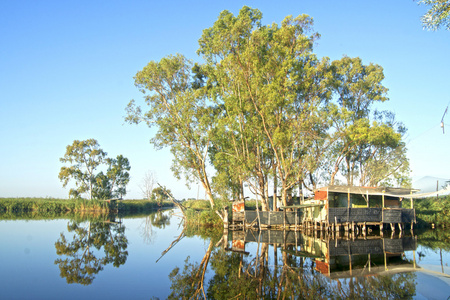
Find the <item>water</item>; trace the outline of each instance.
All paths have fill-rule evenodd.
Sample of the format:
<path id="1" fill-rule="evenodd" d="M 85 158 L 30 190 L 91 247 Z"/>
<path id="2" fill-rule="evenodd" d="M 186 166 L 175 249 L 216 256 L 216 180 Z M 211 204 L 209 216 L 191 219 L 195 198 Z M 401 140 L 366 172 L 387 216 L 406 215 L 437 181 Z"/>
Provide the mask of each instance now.
<path id="1" fill-rule="evenodd" d="M 222 236 L 220 232 L 197 232 L 190 230 L 183 233 L 179 218 L 167 211 L 145 217 L 110 220 L 119 222 L 108 223 L 96 221 L 75 222 L 70 220 L 28 221 L 0 221 L 0 299 L 105 299 L 158 299 L 190 297 L 196 292 L 199 298 L 205 297 L 217 299 L 241 298 L 277 298 L 278 293 L 287 297 L 338 298 L 379 298 L 447 299 L 450 295 L 449 240 L 450 232 L 429 232 L 401 240 L 388 238 L 384 240 L 376 239 L 367 244 L 363 240 L 349 241 L 338 240 L 338 248 L 335 240 L 297 236 L 293 241 L 285 238 L 286 245 L 274 243 L 274 233 L 270 243 L 263 243 L 263 235 L 253 234 L 253 240 L 258 242 L 249 242 L 250 236 L 232 234 Z M 406 250 L 400 253 L 379 252 L 383 247 L 395 252 L 400 249 Z M 245 248 L 237 242 L 240 238 L 246 241 Z M 177 238 L 181 238 L 163 255 Z M 370 249 L 364 254 L 363 248 Z"/>

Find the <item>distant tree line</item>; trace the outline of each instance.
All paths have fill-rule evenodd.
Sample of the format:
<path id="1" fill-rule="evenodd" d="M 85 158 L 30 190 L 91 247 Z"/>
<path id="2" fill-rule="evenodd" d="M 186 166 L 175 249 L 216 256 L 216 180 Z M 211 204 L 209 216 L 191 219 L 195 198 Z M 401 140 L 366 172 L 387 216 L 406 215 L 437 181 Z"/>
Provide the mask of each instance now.
<path id="1" fill-rule="evenodd" d="M 297 188 L 313 190 L 317 185 L 330 184 L 367 185 L 371 186 L 388 185 L 409 186 L 409 164 L 403 139 L 406 130 L 392 112 L 377 110 L 378 104 L 388 100 L 387 89 L 382 83 L 384 76 L 382 67 L 372 63 L 365 65 L 360 58 L 343 57 L 335 62 L 326 57 L 318 58 L 312 49 L 319 36 L 313 29 L 313 19 L 306 15 L 286 17 L 281 24 L 263 25 L 261 11 L 244 6 L 236 16 L 226 10 L 222 12 L 213 26 L 204 30 L 199 42 L 198 53 L 202 63 L 194 63 L 180 54 L 166 56 L 159 61 L 152 61 L 135 75 L 135 84 L 144 95 L 145 107 L 132 100 L 128 105 L 126 120 L 130 123 L 144 122 L 150 127 L 155 126 L 158 130 L 150 141 L 157 149 L 169 147 L 174 157 L 171 169 L 177 178 L 185 177 L 187 184 L 201 182 L 213 209 L 220 210 L 220 199 L 243 199 L 245 185 L 262 200 L 263 211 L 269 209 L 269 194 L 280 195 L 284 205 L 288 205 L 292 195 Z"/>

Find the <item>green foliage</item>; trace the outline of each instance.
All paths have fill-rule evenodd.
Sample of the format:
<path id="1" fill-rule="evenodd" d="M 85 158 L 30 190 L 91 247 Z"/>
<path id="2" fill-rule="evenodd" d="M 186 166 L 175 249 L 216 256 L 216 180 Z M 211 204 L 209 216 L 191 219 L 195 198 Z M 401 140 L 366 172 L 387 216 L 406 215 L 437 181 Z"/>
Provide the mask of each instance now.
<path id="1" fill-rule="evenodd" d="M 97 200 L 73 199 L 33 198 L 0 198 L 0 219 L 42 219 L 65 218 L 79 220 L 81 216 L 83 221 L 87 216 L 93 217 L 100 216 L 106 216 L 113 211 L 118 211 L 121 217 L 151 212 L 159 209 L 162 207 L 173 207 L 172 201 L 165 201 L 160 204 L 155 201 L 139 200 L 127 200 L 119 201 L 117 207 L 113 207 L 105 201 Z"/>
<path id="2" fill-rule="evenodd" d="M 119 202 L 118 209 L 120 213 L 136 213 L 153 211 L 161 208 L 162 207 L 172 207 L 174 206 L 172 202 L 167 200 L 160 203 L 154 200 L 149 201 L 147 200 L 124 200 Z"/>
<path id="3" fill-rule="evenodd" d="M 193 63 L 178 53 L 174 56 L 170 55 L 157 62 L 151 60 L 135 77 L 135 85 L 145 94 L 145 100 L 149 108 L 147 112 L 143 113 L 141 107 L 137 106 L 133 100 L 128 104 L 126 121 L 133 123 L 146 122 L 150 127 L 156 125 L 159 129 L 150 142 L 157 148 L 169 147 L 174 157 L 171 169 L 177 178 L 185 177 L 188 184 L 192 182 L 201 182 L 207 193 L 212 206 L 214 206 L 214 201 L 206 169 L 207 161 L 207 150 L 210 145 L 210 133 L 212 125 L 212 111 L 205 103 L 204 93 L 200 90 L 191 88 L 191 80 Z"/>
<path id="4" fill-rule="evenodd" d="M 169 197 L 168 194 L 171 194 L 171 191 L 164 187 L 158 186 L 160 187 L 157 187 L 152 190 L 151 199 L 155 201 L 160 205 L 162 205 L 163 202 L 168 201 L 169 201 Z"/>
<path id="5" fill-rule="evenodd" d="M 206 210 L 211 208 L 210 204 L 208 201 L 204 200 L 188 200 L 183 203 L 183 205 L 187 208 L 191 208 L 197 210 Z"/>
<path id="6" fill-rule="evenodd" d="M 186 222 L 189 224 L 199 225 L 209 227 L 219 226 L 222 227 L 223 225 L 221 218 L 217 215 L 216 211 L 212 209 L 199 210 L 195 209 L 187 209 L 186 212 Z"/>
<path id="7" fill-rule="evenodd" d="M 416 210 L 416 218 L 418 222 L 420 227 L 428 227 L 432 224 L 434 224 L 438 227 L 443 227 L 447 228 L 450 227 L 450 196 L 442 196 L 437 199 L 434 197 L 414 200 L 414 207 Z M 406 204 L 407 208 L 409 206 Z"/>
<path id="8" fill-rule="evenodd" d="M 109 210 L 108 202 L 96 200 L 90 201 L 82 199 L 72 199 L 68 200 L 64 199 L 42 198 L 0 198 L 0 213 L 5 212 L 21 213 L 22 212 L 42 212 L 61 213 L 68 212 L 89 211 L 108 212 Z"/>
<path id="9" fill-rule="evenodd" d="M 158 149 L 168 146 L 173 154 L 172 170 L 177 178 L 185 177 L 188 184 L 201 182 L 212 208 L 220 213 L 226 202 L 222 200 L 243 200 L 245 185 L 260 198 L 262 210 L 268 210 L 268 185 L 274 185 L 280 192 L 285 206 L 294 188 L 305 183 L 312 190 L 318 183 L 325 184 L 328 180 L 333 184 L 336 177 L 346 178 L 351 186 L 359 179 L 360 185 L 409 185 L 409 167 L 403 135 L 406 131 L 402 124 L 396 121 L 393 113 L 373 111 L 374 103 L 387 101 L 387 88 L 383 85 L 384 75 L 382 67 L 372 63 L 364 64 L 360 58 L 345 57 L 331 62 L 327 57 L 320 59 L 314 54 L 313 47 L 320 35 L 313 30 L 313 19 L 306 15 L 288 16 L 279 24 L 263 25 L 261 11 L 244 6 L 237 16 L 224 10 L 211 27 L 205 29 L 200 39 L 198 53 L 203 63 L 194 64 L 181 54 L 167 56 L 158 61 L 150 61 L 135 77 L 135 84 L 144 95 L 146 110 L 132 100 L 128 105 L 126 120 L 131 123 L 145 122 L 149 127 L 156 126 L 157 131 L 151 142 Z M 206 170 L 213 166 L 215 175 L 211 177 Z"/>
<path id="10" fill-rule="evenodd" d="M 258 202 L 258 207 L 261 211 L 262 206 L 261 208 L 261 201 L 251 200 L 246 200 L 245 203 L 245 209 L 248 210 L 256 210 L 256 206 Z"/>
<path id="11" fill-rule="evenodd" d="M 360 186 L 400 185 L 407 187 L 409 183 L 409 164 L 406 154 L 406 148 L 402 138 L 406 130 L 402 124 L 395 121 L 395 115 L 390 112 L 373 112 L 371 108 L 375 103 L 387 101 L 387 90 L 381 83 L 384 78 L 382 67 L 374 64 L 364 65 L 360 58 L 351 58 L 344 56 L 343 58 L 332 62 L 330 68 L 330 76 L 328 80 L 329 87 L 336 99 L 336 103 L 331 103 L 327 106 L 328 116 L 330 118 L 332 131 L 329 136 L 330 142 L 330 147 L 326 154 L 330 162 L 328 165 L 331 176 L 330 181 L 333 185 L 335 177 L 339 172 L 346 177 L 347 184 L 355 185 L 358 178 Z"/>
<path id="12" fill-rule="evenodd" d="M 130 165 L 128 159 L 119 154 L 116 158 L 107 158 L 107 153 L 102 150 L 96 139 L 90 139 L 82 141 L 76 140 L 71 144 L 67 146 L 65 156 L 59 159 L 63 163 L 68 163 L 70 166 L 62 166 L 58 177 L 63 183 L 63 187 L 66 187 L 70 180 L 75 180 L 76 188 L 71 188 L 69 192 L 69 197 L 76 198 L 80 198 L 83 194 L 87 194 L 89 199 L 108 199 L 116 197 L 122 198 L 126 193 L 126 186 L 129 181 L 129 175 Z M 107 166 L 106 174 L 101 171 L 97 173 L 97 169 L 103 165 Z"/>
<path id="13" fill-rule="evenodd" d="M 431 30 L 437 30 L 443 27 L 448 30 L 450 30 L 450 2 L 443 0 L 421 0 L 417 3 L 426 5 L 431 6 L 427 12 L 422 18 L 422 23 L 424 28 Z"/>

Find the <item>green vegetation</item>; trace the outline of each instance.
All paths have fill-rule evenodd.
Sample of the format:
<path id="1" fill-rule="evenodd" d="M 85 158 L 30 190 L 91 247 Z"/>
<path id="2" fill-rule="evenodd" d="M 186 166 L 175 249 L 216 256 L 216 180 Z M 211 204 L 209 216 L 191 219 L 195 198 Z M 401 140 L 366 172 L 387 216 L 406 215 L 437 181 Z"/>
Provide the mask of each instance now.
<path id="1" fill-rule="evenodd" d="M 118 207 L 120 213 L 137 213 L 153 211 L 162 208 L 172 207 L 174 206 L 172 202 L 168 200 L 161 201 L 157 200 L 150 200 L 152 201 L 144 200 L 124 200 L 119 202 Z"/>
<path id="2" fill-rule="evenodd" d="M 96 200 L 75 199 L 71 200 L 47 198 L 0 198 L 0 213 L 4 213 L 8 212 L 13 213 L 27 212 L 54 213 L 77 212 L 90 211 L 95 211 L 105 213 L 109 211 L 108 203 L 104 201 Z"/>
<path id="3" fill-rule="evenodd" d="M 119 201 L 116 207 L 112 207 L 108 202 L 100 200 L 72 199 L 34 198 L 0 198 L 0 219 L 42 219 L 65 218 L 75 219 L 82 217 L 86 214 L 90 216 L 102 215 L 106 215 L 111 211 L 119 210 L 120 215 L 124 215 L 148 212 L 167 207 L 173 207 L 173 203 L 169 201 L 165 201 L 161 203 L 156 201 L 140 200 L 127 200 Z"/>
<path id="4" fill-rule="evenodd" d="M 434 197 L 414 200 L 414 207 L 416 210 L 416 217 L 419 227 L 430 227 L 432 223 L 437 227 L 450 228 L 450 195 L 447 196 L 442 196 L 437 199 Z M 410 202 L 405 200 L 402 202 Z M 405 207 L 409 207 L 407 203 Z"/>
<path id="5" fill-rule="evenodd" d="M 82 141 L 76 140 L 71 144 L 67 146 L 65 156 L 59 159 L 63 163 L 69 164 L 69 166 L 62 166 L 58 177 L 63 183 L 63 187 L 66 187 L 70 180 L 74 180 L 77 188 L 71 188 L 69 192 L 69 197 L 80 198 L 82 194 L 87 194 L 89 199 L 101 199 L 122 198 L 126 193 L 126 186 L 130 180 L 128 171 L 131 169 L 128 159 L 119 154 L 116 158 L 108 158 L 106 152 L 101 149 L 96 139 L 90 139 Z M 106 168 L 105 172 L 96 170 L 102 166 Z"/>
<path id="6" fill-rule="evenodd" d="M 419 0 L 418 3 L 430 6 L 429 10 L 426 13 L 422 18 L 422 23 L 424 28 L 431 30 L 437 30 L 442 27 L 446 29 L 446 30 L 450 30 L 450 1 L 434 0 Z"/>
<path id="7" fill-rule="evenodd" d="M 209 202 L 205 200 L 187 200 L 182 203 L 184 207 L 188 208 L 195 210 L 200 210 L 209 209 L 210 207 Z"/>
<path id="8" fill-rule="evenodd" d="M 188 226 L 192 226 L 196 225 L 200 226 L 209 227 L 222 226 L 222 222 L 220 218 L 215 211 L 211 207 L 209 202 L 204 200 L 187 200 L 182 203 L 182 205 L 187 208 L 185 212 L 186 216 L 186 222 Z"/>
<path id="9" fill-rule="evenodd" d="M 275 186 L 274 196 L 280 195 L 283 205 L 288 205 L 294 190 L 306 188 L 310 190 L 323 183 L 366 185 L 409 185 L 409 165 L 403 139 L 406 130 L 392 112 L 376 110 L 373 106 L 388 100 L 382 67 L 374 63 L 364 64 L 359 57 L 346 57 L 333 61 L 327 57 L 317 58 L 313 48 L 320 35 L 313 30 L 313 19 L 306 15 L 288 16 L 279 24 L 263 25 L 261 11 L 244 6 L 237 16 L 224 10 L 211 27 L 204 30 L 199 42 L 198 54 L 202 63 L 195 63 L 180 54 L 167 56 L 158 61 L 150 61 L 135 77 L 135 84 L 144 96 L 142 105 L 132 100 L 127 107 L 127 121 L 133 125 L 142 122 L 157 130 L 150 142 L 158 149 L 168 147 L 173 154 L 172 170 L 177 178 L 185 178 L 187 184 L 199 182 L 204 189 L 211 208 L 221 219 L 227 203 L 221 199 L 243 200 L 245 185 L 261 198 L 261 210 L 268 210 L 269 186 Z M 213 213 L 204 214 L 203 219 L 213 219 Z M 210 167 L 215 172 L 206 172 Z"/>

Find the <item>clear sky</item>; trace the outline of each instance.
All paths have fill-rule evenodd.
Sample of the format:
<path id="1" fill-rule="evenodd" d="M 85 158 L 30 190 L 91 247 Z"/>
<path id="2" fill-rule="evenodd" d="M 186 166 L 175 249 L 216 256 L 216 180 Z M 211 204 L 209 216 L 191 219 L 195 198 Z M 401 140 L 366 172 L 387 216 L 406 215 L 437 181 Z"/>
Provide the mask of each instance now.
<path id="1" fill-rule="evenodd" d="M 211 27 L 223 9 L 237 14 L 244 4 L 262 11 L 264 24 L 279 23 L 288 15 L 308 14 L 315 19 L 314 29 L 322 35 L 315 48 L 318 57 L 328 56 L 332 60 L 339 59 L 344 55 L 361 57 L 364 64 L 375 63 L 383 67 L 390 100 L 382 105 L 383 109 L 394 111 L 397 117 L 408 129 L 407 143 L 413 179 L 428 176 L 450 178 L 450 113 L 444 120 L 448 132 L 443 135 L 440 123 L 444 111 L 450 100 L 450 32 L 443 30 L 432 32 L 423 30 L 420 19 L 427 9 L 413 1 L 351 1 L 347 0 L 257 1 L 31 1 L 0 1 L 0 197 L 68 197 L 68 190 L 63 188 L 58 176 L 66 146 L 76 140 L 96 138 L 101 146 L 112 158 L 121 153 L 130 160 L 132 169 L 127 198 L 141 198 L 140 185 L 146 172 L 152 170 L 160 183 L 170 188 L 176 198 L 197 197 L 197 185 L 188 191 L 184 182 L 174 179 L 170 170 L 172 157 L 168 150 L 156 151 L 149 142 L 154 132 L 143 125 L 135 126 L 124 124 L 125 107 L 130 100 L 143 97 L 134 85 L 133 76 L 151 60 L 159 60 L 166 55 L 180 53 L 194 60 L 199 60 L 196 52 L 203 29 Z"/>

